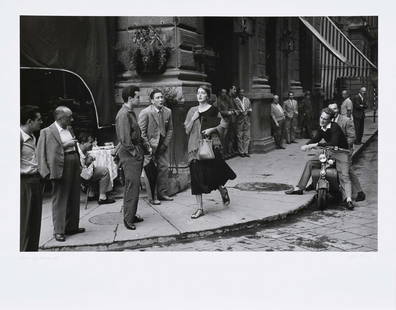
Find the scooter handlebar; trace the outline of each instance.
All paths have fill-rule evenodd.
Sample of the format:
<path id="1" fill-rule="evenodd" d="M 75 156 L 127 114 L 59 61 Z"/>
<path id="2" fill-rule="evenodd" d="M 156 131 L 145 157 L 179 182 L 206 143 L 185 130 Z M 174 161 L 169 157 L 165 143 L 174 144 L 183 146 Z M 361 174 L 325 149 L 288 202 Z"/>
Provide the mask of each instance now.
<path id="1" fill-rule="evenodd" d="M 350 151 L 351 150 L 342 148 L 335 146 L 316 146 L 315 149 L 324 149 L 333 151 L 346 153 L 350 153 Z"/>

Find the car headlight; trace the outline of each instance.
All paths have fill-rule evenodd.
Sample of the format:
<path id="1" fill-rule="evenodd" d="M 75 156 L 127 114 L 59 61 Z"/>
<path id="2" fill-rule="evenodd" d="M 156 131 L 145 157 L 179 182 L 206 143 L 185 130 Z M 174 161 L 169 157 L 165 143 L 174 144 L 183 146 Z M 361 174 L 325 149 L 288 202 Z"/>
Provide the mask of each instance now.
<path id="1" fill-rule="evenodd" d="M 327 159 L 325 154 L 320 154 L 319 157 L 319 161 L 322 163 L 326 162 Z"/>

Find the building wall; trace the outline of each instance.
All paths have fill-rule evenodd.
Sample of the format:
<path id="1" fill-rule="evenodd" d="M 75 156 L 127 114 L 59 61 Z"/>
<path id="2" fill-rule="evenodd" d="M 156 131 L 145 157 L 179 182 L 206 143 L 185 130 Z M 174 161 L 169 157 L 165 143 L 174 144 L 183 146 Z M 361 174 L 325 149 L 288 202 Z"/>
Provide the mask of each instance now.
<path id="1" fill-rule="evenodd" d="M 183 124 L 187 112 L 190 107 L 197 104 L 195 94 L 197 86 L 204 84 L 211 85 L 215 90 L 223 86 L 211 84 L 212 76 L 210 70 L 218 70 L 222 68 L 232 76 L 232 82 L 244 88 L 252 103 L 253 111 L 252 115 L 251 146 L 252 152 L 265 152 L 274 148 L 274 142 L 271 135 L 270 116 L 270 105 L 273 94 L 268 80 L 276 79 L 277 85 L 281 85 L 280 97 L 285 96 L 289 89 L 293 90 L 297 98 L 302 98 L 304 88 L 312 90 L 312 84 L 317 85 L 316 77 L 306 85 L 302 85 L 301 78 L 304 67 L 301 61 L 300 41 L 301 24 L 297 18 L 276 18 L 274 41 L 268 41 L 268 31 L 269 17 L 251 18 L 234 17 L 228 27 L 228 22 L 219 20 L 219 26 L 227 26 L 222 30 L 229 34 L 232 41 L 231 56 L 228 61 L 231 67 L 227 69 L 226 64 L 220 64 L 217 53 L 222 52 L 207 46 L 209 37 L 216 27 L 208 28 L 214 23 L 208 23 L 205 17 L 119 17 L 117 24 L 117 37 L 118 45 L 128 44 L 131 38 L 131 34 L 135 29 L 149 24 L 159 29 L 160 33 L 167 36 L 172 50 L 165 73 L 147 76 L 139 76 L 134 72 L 126 70 L 120 70 L 116 84 L 116 104 L 122 104 L 120 92 L 123 87 L 133 84 L 141 87 L 141 109 L 149 104 L 149 93 L 153 87 L 172 87 L 177 91 L 179 98 L 179 105 L 172 107 L 175 130 L 173 143 L 172 160 L 183 166 L 186 162 L 187 137 L 184 131 Z M 269 49 L 268 44 L 274 44 L 273 50 L 275 54 L 271 56 L 277 65 L 273 67 L 272 76 L 268 75 L 267 65 L 268 60 L 267 53 Z M 318 49 L 314 46 L 309 51 L 312 55 L 311 59 L 318 59 L 314 57 Z M 316 62 L 309 68 L 317 73 Z M 292 48 L 288 49 L 289 42 L 292 42 Z"/>

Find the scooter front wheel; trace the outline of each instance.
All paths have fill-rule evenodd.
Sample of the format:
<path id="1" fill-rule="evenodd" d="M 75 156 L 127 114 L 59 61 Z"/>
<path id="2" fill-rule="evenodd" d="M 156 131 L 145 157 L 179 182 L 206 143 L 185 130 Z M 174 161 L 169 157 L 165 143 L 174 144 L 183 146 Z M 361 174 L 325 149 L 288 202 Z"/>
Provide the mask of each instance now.
<path id="1" fill-rule="evenodd" d="M 324 210 L 326 206 L 327 202 L 327 190 L 325 189 L 319 189 L 317 195 L 317 206 L 319 210 Z"/>

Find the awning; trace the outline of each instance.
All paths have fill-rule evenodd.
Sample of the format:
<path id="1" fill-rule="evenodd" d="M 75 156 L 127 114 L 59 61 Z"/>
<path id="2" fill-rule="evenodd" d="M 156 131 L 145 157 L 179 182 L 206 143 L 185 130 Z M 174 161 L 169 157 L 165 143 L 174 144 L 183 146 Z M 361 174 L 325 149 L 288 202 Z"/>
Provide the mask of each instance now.
<path id="1" fill-rule="evenodd" d="M 310 24 L 305 18 L 301 17 L 298 18 L 303 22 L 303 23 L 312 33 L 331 53 L 341 61 L 344 63 L 347 63 L 347 58 L 336 50 L 315 28 L 315 27 Z"/>
<path id="2" fill-rule="evenodd" d="M 321 80 L 326 99 L 331 99 L 334 93 L 336 80 L 339 78 L 363 78 L 370 77 L 372 73 L 377 71 L 377 66 L 358 48 L 350 40 L 335 24 L 328 16 L 322 17 L 299 17 L 300 20 L 318 40 L 321 44 L 320 51 Z"/>
<path id="3" fill-rule="evenodd" d="M 114 97 L 114 87 L 112 69 L 112 45 L 107 17 L 49 16 L 20 16 L 20 64 L 21 68 L 65 71 L 73 74 L 78 77 L 87 88 L 95 105 L 98 128 L 110 126 L 114 123 L 115 112 Z"/>

